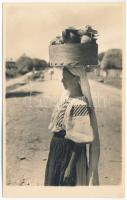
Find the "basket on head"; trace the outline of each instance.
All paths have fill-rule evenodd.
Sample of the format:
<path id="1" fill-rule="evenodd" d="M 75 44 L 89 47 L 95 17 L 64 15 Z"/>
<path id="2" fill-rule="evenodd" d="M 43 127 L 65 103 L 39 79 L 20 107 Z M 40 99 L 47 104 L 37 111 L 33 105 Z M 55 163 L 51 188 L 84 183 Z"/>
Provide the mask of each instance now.
<path id="1" fill-rule="evenodd" d="M 88 25 L 86 26 L 82 27 L 84 28 L 77 29 L 73 27 L 69 27 L 63 31 L 61 36 L 58 38 L 57 36 L 56 39 L 50 42 L 49 51 L 49 53 L 50 65 L 56 67 L 62 67 L 67 66 L 74 67 L 82 65 L 87 67 L 88 66 L 96 66 L 98 63 L 98 46 L 96 42 L 97 38 L 97 31 L 93 29 L 92 28 L 92 27 Z"/>
<path id="2" fill-rule="evenodd" d="M 60 67 L 70 65 L 70 66 L 81 65 L 97 65 L 98 63 L 98 45 L 95 43 L 88 43 L 84 44 L 78 43 L 65 43 L 63 44 L 50 45 L 49 47 L 49 51 L 50 65 L 53 66 Z"/>

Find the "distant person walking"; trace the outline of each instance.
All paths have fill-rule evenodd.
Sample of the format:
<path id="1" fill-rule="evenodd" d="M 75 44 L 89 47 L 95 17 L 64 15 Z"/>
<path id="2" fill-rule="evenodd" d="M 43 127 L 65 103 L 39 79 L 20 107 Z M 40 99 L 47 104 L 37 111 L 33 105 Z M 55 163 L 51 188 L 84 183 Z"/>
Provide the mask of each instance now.
<path id="1" fill-rule="evenodd" d="M 50 79 L 51 81 L 54 74 L 54 70 L 52 69 L 49 70 Z"/>

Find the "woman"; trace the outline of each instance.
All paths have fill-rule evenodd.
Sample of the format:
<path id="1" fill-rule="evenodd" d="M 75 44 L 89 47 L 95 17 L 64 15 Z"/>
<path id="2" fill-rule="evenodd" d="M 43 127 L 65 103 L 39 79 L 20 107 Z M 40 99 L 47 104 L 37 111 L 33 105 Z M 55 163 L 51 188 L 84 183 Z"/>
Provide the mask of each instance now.
<path id="1" fill-rule="evenodd" d="M 93 139 L 91 129 L 90 122 L 92 118 L 91 111 L 90 102 L 92 106 L 92 104 L 84 95 L 84 90 L 82 86 L 82 80 L 83 76 L 82 72 L 78 73 L 73 69 L 69 70 L 65 67 L 63 70 L 63 78 L 62 80 L 64 87 L 68 92 L 68 96 L 57 105 L 52 117 L 52 119 L 49 127 L 53 133 L 53 137 L 50 146 L 50 150 L 46 168 L 45 177 L 45 185 L 54 186 L 67 186 L 83 185 L 98 184 L 97 169 L 98 162 L 99 156 L 99 150 L 96 153 L 95 146 L 100 144 L 94 141 L 99 141 L 99 137 L 98 139 L 95 133 Z M 86 144 L 90 143 L 89 154 L 89 161 L 87 155 L 87 151 Z M 81 132 L 86 132 L 85 140 Z M 76 127 L 77 133 L 73 127 Z M 73 121 L 73 126 L 71 125 Z M 82 121 L 85 120 L 85 123 Z"/>

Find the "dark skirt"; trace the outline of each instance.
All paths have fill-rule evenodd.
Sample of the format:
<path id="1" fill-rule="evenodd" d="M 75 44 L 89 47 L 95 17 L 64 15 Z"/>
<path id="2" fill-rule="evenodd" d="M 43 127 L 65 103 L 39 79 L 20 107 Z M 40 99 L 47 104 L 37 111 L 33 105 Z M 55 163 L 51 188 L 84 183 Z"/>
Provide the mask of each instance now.
<path id="1" fill-rule="evenodd" d="M 54 134 L 51 141 L 49 154 L 47 163 L 46 167 L 45 176 L 45 181 L 44 185 L 47 186 L 62 186 L 69 185 L 67 186 L 81 185 L 78 175 L 78 170 L 80 174 L 83 170 L 83 172 L 81 175 L 79 174 L 83 180 L 83 185 L 85 185 L 86 181 L 87 166 L 86 147 L 85 145 L 76 147 L 76 143 L 68 139 L 66 139 L 64 138 L 65 132 L 61 131 L 63 132 L 55 133 Z M 72 174 L 73 178 L 73 181 L 67 182 L 65 183 L 63 180 L 65 171 L 71 158 L 72 154 L 73 151 L 77 151 L 78 155 L 80 151 L 80 153 L 79 158 L 77 164 L 77 174 L 75 170 Z M 83 163 L 81 156 L 83 153 Z M 84 175 L 85 173 L 85 177 L 83 179 L 83 173 Z M 76 185 L 76 181 L 80 183 L 78 183 Z M 81 163 L 82 166 L 80 166 L 80 161 Z M 80 167 L 82 168 L 84 169 L 80 169 Z"/>

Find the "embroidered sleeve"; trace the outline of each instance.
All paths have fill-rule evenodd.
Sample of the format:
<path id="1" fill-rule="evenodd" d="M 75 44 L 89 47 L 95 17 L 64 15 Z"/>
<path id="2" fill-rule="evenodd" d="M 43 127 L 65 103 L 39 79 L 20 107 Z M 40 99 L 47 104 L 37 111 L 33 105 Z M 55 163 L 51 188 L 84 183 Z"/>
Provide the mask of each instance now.
<path id="1" fill-rule="evenodd" d="M 73 105 L 70 113 L 71 115 L 71 117 L 82 116 L 88 115 L 89 114 L 89 110 L 87 105 L 85 104 L 83 105 Z"/>
<path id="2" fill-rule="evenodd" d="M 69 102 L 68 98 L 66 101 L 65 99 L 65 101 L 62 105 L 58 115 L 57 118 L 57 124 L 56 125 L 60 127 L 62 127 L 63 123 L 64 115 Z"/>

